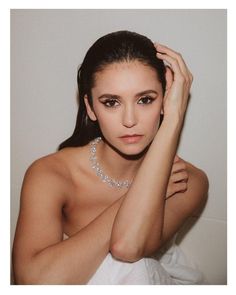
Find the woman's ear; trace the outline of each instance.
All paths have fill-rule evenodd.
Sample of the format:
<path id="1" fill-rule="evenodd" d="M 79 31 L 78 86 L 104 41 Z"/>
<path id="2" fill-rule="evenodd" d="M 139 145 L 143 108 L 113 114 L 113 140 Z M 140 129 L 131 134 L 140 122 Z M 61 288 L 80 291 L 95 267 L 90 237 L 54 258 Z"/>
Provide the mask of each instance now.
<path id="1" fill-rule="evenodd" d="M 97 118 L 89 103 L 88 97 L 86 94 L 84 97 L 85 106 L 86 106 L 87 113 L 89 117 L 92 121 L 96 121 L 97 119 Z"/>

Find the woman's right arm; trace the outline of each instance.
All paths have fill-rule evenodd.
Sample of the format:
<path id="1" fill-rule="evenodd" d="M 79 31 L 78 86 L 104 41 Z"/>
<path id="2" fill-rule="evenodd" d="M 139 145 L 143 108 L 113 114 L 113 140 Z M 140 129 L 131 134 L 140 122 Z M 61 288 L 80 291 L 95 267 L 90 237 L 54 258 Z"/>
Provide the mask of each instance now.
<path id="1" fill-rule="evenodd" d="M 62 193 L 64 189 L 62 177 L 51 170 L 42 160 L 38 160 L 27 170 L 22 187 L 20 211 L 13 248 L 13 265 L 16 284 L 86 284 L 95 272 L 106 256 L 109 251 L 110 238 L 114 219 L 124 197 L 122 197 L 115 202 L 84 228 L 72 236 L 68 239 L 63 241 L 62 218 L 62 208 L 65 201 Z"/>

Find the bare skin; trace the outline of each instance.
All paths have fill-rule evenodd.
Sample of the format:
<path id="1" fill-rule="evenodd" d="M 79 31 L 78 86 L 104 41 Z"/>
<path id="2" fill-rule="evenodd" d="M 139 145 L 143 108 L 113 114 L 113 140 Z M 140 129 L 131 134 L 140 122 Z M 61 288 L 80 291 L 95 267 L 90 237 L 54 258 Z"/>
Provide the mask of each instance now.
<path id="1" fill-rule="evenodd" d="M 175 157 L 177 142 L 181 129 L 181 124 L 187 103 L 186 97 L 190 88 L 183 89 L 183 84 L 176 81 L 170 91 L 171 95 L 166 99 L 165 108 L 165 120 L 153 143 L 148 157 L 144 159 L 134 182 L 133 190 L 115 190 L 102 183 L 90 167 L 88 146 L 77 148 L 68 148 L 38 160 L 27 170 L 22 188 L 20 213 L 16 231 L 13 253 L 13 260 L 16 282 L 20 284 L 86 284 L 109 252 L 115 257 L 124 261 L 134 261 L 149 256 L 162 247 L 181 227 L 186 220 L 202 207 L 205 202 L 208 183 L 205 173 L 192 165 Z M 135 190 L 141 191 L 143 187 L 142 182 L 148 168 L 158 170 L 160 165 L 164 172 L 159 178 L 149 180 L 148 188 L 139 197 Z M 183 63 L 179 61 L 179 65 L 173 65 L 177 78 L 179 67 L 183 68 L 186 76 L 188 72 Z M 175 53 L 171 51 L 167 53 L 166 57 L 171 64 Z M 156 156 L 155 150 L 163 150 L 164 158 Z M 175 96 L 182 99 L 181 104 L 177 104 L 174 100 Z M 63 232 L 68 235 L 69 239 L 63 241 Z M 151 156 L 156 158 L 156 165 L 152 167 L 153 162 Z M 177 112 L 180 116 L 173 120 L 173 115 Z M 149 218 L 144 217 L 148 209 L 150 213 Z M 176 125 L 169 124 L 169 117 Z M 129 219 L 137 219 L 133 224 Z M 140 201 L 134 204 L 133 198 Z M 140 235 L 146 239 L 137 239 Z M 130 210 L 136 206 L 134 213 Z M 170 136 L 166 138 L 166 130 Z M 129 250 L 128 244 L 133 245 Z"/>
<path id="2" fill-rule="evenodd" d="M 108 253 L 112 226 L 106 228 L 107 223 L 111 225 L 119 208 L 125 192 L 124 190 L 114 190 L 100 181 L 91 168 L 88 159 L 89 153 L 88 146 L 79 148 L 68 148 L 38 160 L 31 165 L 26 173 L 21 200 L 21 209 L 16 232 L 13 255 L 16 283 L 21 284 L 85 284 L 96 270 Z M 194 172 L 194 167 L 181 159 L 177 158 L 173 166 L 166 197 L 170 199 L 179 191 L 186 192 L 190 169 Z M 47 273 L 44 269 L 50 265 L 50 257 L 54 254 L 54 259 L 58 260 L 65 253 L 61 263 L 63 267 L 60 272 L 60 261 L 57 266 L 57 271 Z M 63 240 L 63 234 L 67 234 L 71 242 L 71 246 Z M 78 272 L 74 272 L 72 267 L 77 257 Z M 98 242 L 101 237 L 102 232 L 107 239 L 99 245 Z M 94 237 L 94 243 L 88 244 L 90 237 Z M 44 272 L 41 276 L 39 270 L 41 265 Z M 81 267 L 84 257 L 85 265 Z M 35 188 L 34 181 L 39 185 Z M 47 186 L 46 193 L 43 186 Z M 67 261 L 68 266 L 64 266 Z M 81 254 L 79 251 L 81 245 Z"/>

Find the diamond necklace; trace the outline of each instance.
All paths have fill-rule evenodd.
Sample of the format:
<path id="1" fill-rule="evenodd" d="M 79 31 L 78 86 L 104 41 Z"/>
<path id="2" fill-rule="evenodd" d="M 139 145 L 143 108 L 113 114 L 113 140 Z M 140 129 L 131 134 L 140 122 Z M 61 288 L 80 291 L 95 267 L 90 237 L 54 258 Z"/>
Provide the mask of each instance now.
<path id="1" fill-rule="evenodd" d="M 103 182 L 108 184 L 108 185 L 112 187 L 123 188 L 129 188 L 132 182 L 133 181 L 124 180 L 126 181 L 121 181 L 115 180 L 111 178 L 105 174 L 97 161 L 96 152 L 96 148 L 97 144 L 101 141 L 102 138 L 101 137 L 97 137 L 92 141 L 90 143 L 90 157 L 89 159 L 92 167 L 95 171 L 97 176 L 99 176 Z"/>

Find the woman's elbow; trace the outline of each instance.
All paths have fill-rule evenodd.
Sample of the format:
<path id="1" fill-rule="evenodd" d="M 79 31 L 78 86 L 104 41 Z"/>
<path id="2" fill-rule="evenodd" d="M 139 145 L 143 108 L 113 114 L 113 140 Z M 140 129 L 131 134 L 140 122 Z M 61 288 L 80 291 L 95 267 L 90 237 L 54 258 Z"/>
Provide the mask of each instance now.
<path id="1" fill-rule="evenodd" d="M 19 273 L 15 272 L 14 275 L 14 284 L 17 285 L 39 285 L 40 283 L 38 279 L 39 278 L 37 278 L 33 276 L 31 275 L 33 274 L 25 273 L 26 272 Z"/>
<path id="2" fill-rule="evenodd" d="M 110 251 L 113 257 L 119 260 L 127 262 L 135 262 L 143 258 L 142 256 L 142 252 L 143 252 L 141 248 L 129 245 L 125 245 L 125 244 L 121 242 L 117 242 L 110 246 Z"/>
<path id="3" fill-rule="evenodd" d="M 31 266 L 27 265 L 22 265 L 19 267 L 17 267 L 13 265 L 14 269 L 14 284 L 19 285 L 38 285 L 51 284 L 50 276 L 48 275 L 46 271 L 44 273 L 38 270 L 40 269 L 36 268 L 32 268 Z"/>
<path id="4" fill-rule="evenodd" d="M 66 284 L 56 278 L 52 277 L 40 276 L 33 275 L 29 273 L 25 274 L 27 273 L 16 276 L 15 275 L 14 282 L 17 285 L 49 285 L 54 284 L 52 285 L 59 284 Z"/>

